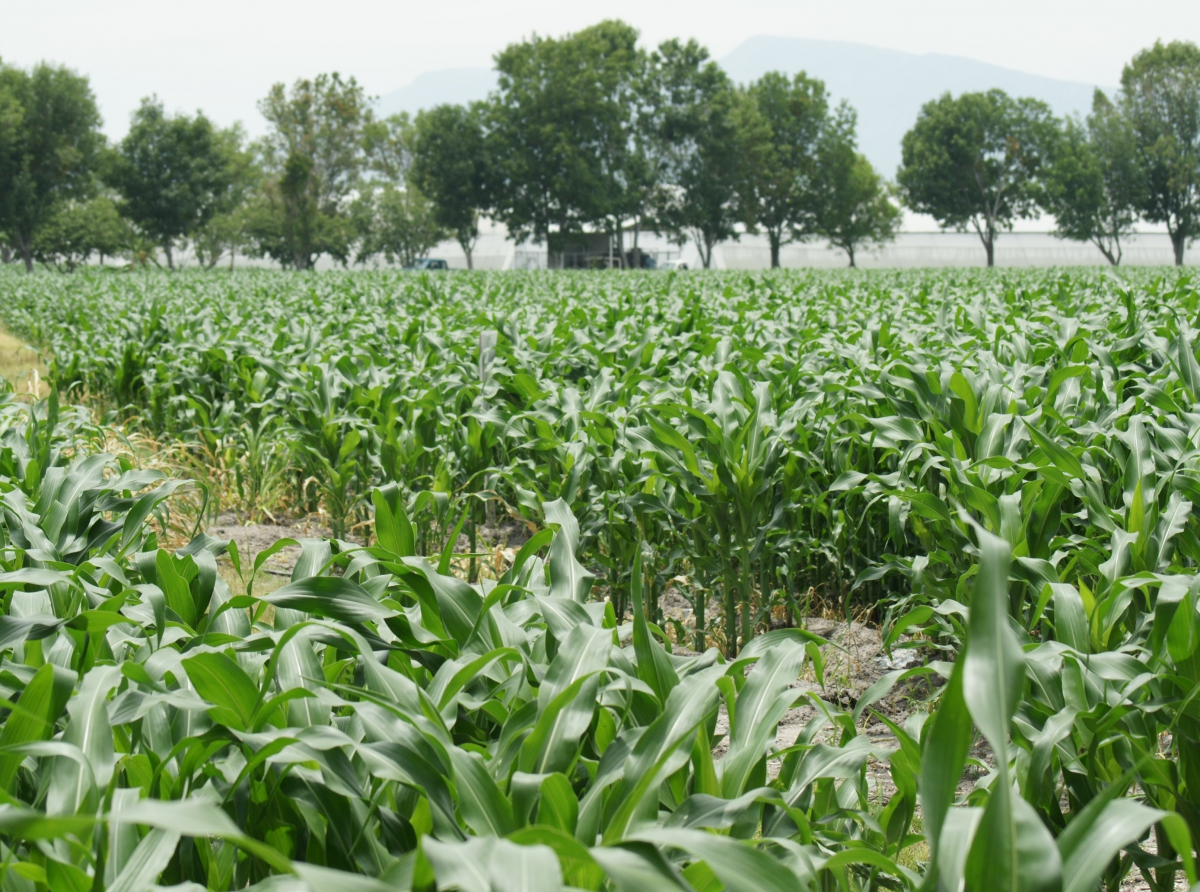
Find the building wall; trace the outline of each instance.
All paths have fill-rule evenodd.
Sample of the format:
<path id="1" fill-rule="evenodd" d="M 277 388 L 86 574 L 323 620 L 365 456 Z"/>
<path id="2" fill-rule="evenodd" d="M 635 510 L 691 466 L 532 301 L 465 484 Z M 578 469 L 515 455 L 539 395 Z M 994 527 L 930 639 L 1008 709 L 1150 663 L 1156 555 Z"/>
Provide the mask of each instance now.
<path id="1" fill-rule="evenodd" d="M 895 241 L 876 251 L 859 251 L 856 261 L 861 268 L 983 267 L 987 257 L 978 236 L 970 232 L 917 231 L 900 233 Z M 1005 232 L 996 238 L 996 266 L 1007 267 L 1105 266 L 1108 262 L 1094 245 L 1058 239 L 1048 232 Z M 472 255 L 475 270 L 547 269 L 548 257 L 545 245 L 512 242 L 503 226 L 485 220 Z M 753 270 L 769 268 L 769 247 L 766 236 L 743 234 L 740 239 L 716 246 L 713 261 L 714 269 Z M 1145 232 L 1130 237 L 1123 245 L 1122 266 L 1169 266 L 1173 264 L 1171 244 L 1166 232 Z M 783 246 L 780 265 L 790 269 L 846 267 L 848 263 L 846 253 L 818 241 Z M 647 253 L 684 260 L 693 269 L 701 268 L 699 253 L 691 242 L 680 246 L 646 231 L 639 233 L 639 247 Z M 452 269 L 466 269 L 466 257 L 456 241 L 445 241 L 436 246 L 427 256 L 446 260 Z M 1185 263 L 1200 266 L 1200 242 L 1185 252 Z M 237 266 L 272 266 L 272 262 L 238 257 Z M 317 269 L 340 268 L 327 258 L 320 258 Z M 626 248 L 632 248 L 632 233 L 627 236 Z"/>
<path id="2" fill-rule="evenodd" d="M 875 252 L 859 251 L 856 257 L 857 266 L 865 268 L 976 267 L 986 265 L 986 253 L 978 236 L 973 233 L 941 232 L 904 232 L 894 242 Z M 1002 267 L 1107 266 L 1107 260 L 1093 244 L 1061 240 L 1048 233 L 1012 232 L 998 235 L 995 246 L 995 264 Z M 761 269 L 769 267 L 770 251 L 765 237 L 744 235 L 740 241 L 722 244 L 713 253 L 719 267 L 727 269 Z M 1122 265 L 1137 266 L 1174 264 L 1170 238 L 1164 233 L 1145 233 L 1131 236 L 1123 248 Z M 784 268 L 835 268 L 849 265 L 845 251 L 829 248 L 825 243 L 790 244 L 781 250 L 780 261 Z M 1185 261 L 1190 264 L 1200 263 L 1199 243 L 1185 253 Z"/>

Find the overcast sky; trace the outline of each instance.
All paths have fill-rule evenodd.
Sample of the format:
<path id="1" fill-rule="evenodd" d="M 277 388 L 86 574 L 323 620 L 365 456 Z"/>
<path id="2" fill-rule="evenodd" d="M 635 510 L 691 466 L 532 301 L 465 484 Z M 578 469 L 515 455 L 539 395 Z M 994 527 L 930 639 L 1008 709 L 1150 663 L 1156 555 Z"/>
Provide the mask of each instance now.
<path id="1" fill-rule="evenodd" d="M 589 25 L 603 16 L 620 17 L 639 28 L 647 45 L 672 36 L 697 37 L 719 58 L 756 34 L 852 41 L 912 52 L 960 55 L 1037 74 L 1094 84 L 1115 84 L 1128 57 L 1157 39 L 1200 41 L 1199 0 L 1019 0 L 969 4 L 959 0 L 823 0 L 693 0 L 667 3 L 660 0 L 610 0 L 602 4 L 571 4 L 541 0 L 415 2 L 280 0 L 209 0 L 199 3 L 164 0 L 44 0 L 36 3 L 0 0 L 0 60 L 24 66 L 43 59 L 68 65 L 90 76 L 110 136 L 121 136 L 140 97 L 156 92 L 171 111 L 202 109 L 222 125 L 241 119 L 253 134 L 263 127 L 254 105 L 272 83 L 334 70 L 353 75 L 375 96 L 403 86 L 423 72 L 453 67 L 490 67 L 492 55 L 504 45 L 534 32 L 557 35 Z"/>

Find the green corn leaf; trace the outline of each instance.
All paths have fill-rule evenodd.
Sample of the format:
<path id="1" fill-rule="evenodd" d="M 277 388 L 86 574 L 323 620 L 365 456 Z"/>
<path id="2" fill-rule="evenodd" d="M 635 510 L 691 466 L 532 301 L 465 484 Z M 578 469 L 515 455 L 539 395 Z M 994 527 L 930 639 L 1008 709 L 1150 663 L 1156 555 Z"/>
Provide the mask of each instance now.
<path id="1" fill-rule="evenodd" d="M 1010 550 L 1007 542 L 980 529 L 981 565 L 975 583 L 963 680 L 963 696 L 972 717 L 1000 760 L 1006 759 L 1009 722 L 1016 710 L 1025 673 L 1025 657 L 1009 623 L 1008 573 Z"/>
<path id="2" fill-rule="evenodd" d="M 970 892 L 1053 892 L 1062 888 L 1063 878 L 1062 860 L 1053 839 L 1037 813 L 1023 798 L 1014 794 L 1009 785 L 995 786 L 984 810 L 967 858 L 965 889 Z"/>
<path id="3" fill-rule="evenodd" d="M 167 606 L 177 614 L 186 625 L 195 628 L 197 617 L 192 596 L 188 583 L 177 572 L 174 559 L 167 551 L 160 549 L 157 553 L 155 564 L 158 585 L 164 594 Z"/>
<path id="4" fill-rule="evenodd" d="M 722 796 L 733 799 L 742 793 L 756 763 L 764 757 L 766 749 L 775 739 L 779 723 L 797 696 L 790 686 L 798 678 L 806 653 L 801 647 L 794 645 L 773 647 L 758 661 L 737 698 L 737 724 L 731 736 L 728 753 L 721 759 L 721 776 Z"/>
<path id="5" fill-rule="evenodd" d="M 578 522 L 565 501 L 560 499 L 542 504 L 547 522 L 557 524 L 558 530 L 551 543 L 549 556 L 550 574 L 550 593 L 552 597 L 566 598 L 582 603 L 586 600 L 595 576 L 581 565 L 576 556 L 579 540 Z"/>
<path id="6" fill-rule="evenodd" d="M 639 548 L 635 554 L 631 578 L 631 599 L 633 607 L 633 633 L 638 675 L 655 693 L 660 702 L 665 702 L 672 689 L 678 684 L 679 680 L 667 654 L 653 639 L 647 618 L 642 596 L 643 551 Z"/>
<path id="7" fill-rule="evenodd" d="M 178 846 L 181 837 L 180 833 L 159 828 L 154 828 L 140 841 L 120 872 L 107 888 L 108 892 L 139 892 L 152 886 L 167 867 Z"/>
<path id="8" fill-rule="evenodd" d="M 511 806 L 488 771 L 481 755 L 477 753 L 467 752 L 455 747 L 450 752 L 454 769 L 457 799 L 465 821 L 472 831 L 481 836 L 506 836 L 516 829 Z"/>
<path id="9" fill-rule="evenodd" d="M 298 580 L 260 597 L 264 601 L 273 605 L 345 622 L 358 623 L 382 620 L 396 615 L 396 611 L 383 605 L 358 584 L 343 577 L 330 577 L 314 576 Z"/>
<path id="10" fill-rule="evenodd" d="M 48 740 L 54 735 L 56 721 L 61 714 L 73 690 L 75 678 L 72 673 L 53 664 L 46 664 L 39 669 L 24 689 L 0 731 L 0 788 L 11 790 L 14 777 L 23 759 L 13 748 L 30 742 Z"/>
<path id="11" fill-rule="evenodd" d="M 954 801 L 973 738 L 972 720 L 963 693 L 966 660 L 960 655 L 951 674 L 937 710 L 926 726 L 922 738 L 921 770 L 918 779 L 918 787 L 927 841 L 936 864 L 942 865 L 940 848 L 950 808 Z"/>
<path id="12" fill-rule="evenodd" d="M 191 682 L 201 697 L 213 706 L 211 712 L 215 720 L 228 724 L 240 731 L 251 730 L 260 698 L 259 690 L 238 664 L 221 652 L 196 654 L 183 660 L 183 665 Z"/>
<path id="13" fill-rule="evenodd" d="M 409 557 L 417 555 L 412 524 L 403 506 L 399 488 L 395 483 L 372 491 L 371 498 L 375 511 L 375 529 L 379 545 L 398 557 Z"/>
<path id="14" fill-rule="evenodd" d="M 682 849 L 695 858 L 704 860 L 730 892 L 794 892 L 798 878 L 780 862 L 748 843 L 699 831 L 680 828 L 660 828 L 638 832 L 631 838 L 659 845 Z"/>

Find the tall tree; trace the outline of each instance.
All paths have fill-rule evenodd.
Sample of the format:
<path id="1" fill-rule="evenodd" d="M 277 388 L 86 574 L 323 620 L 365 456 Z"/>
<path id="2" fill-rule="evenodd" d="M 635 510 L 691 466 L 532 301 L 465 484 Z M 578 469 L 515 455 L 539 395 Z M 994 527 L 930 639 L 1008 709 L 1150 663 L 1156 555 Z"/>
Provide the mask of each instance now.
<path id="1" fill-rule="evenodd" d="M 260 144 L 262 164 L 268 175 L 259 196 L 248 212 L 248 227 L 258 252 L 294 269 L 309 269 L 323 253 L 343 262 L 349 258 L 353 233 L 346 207 L 365 165 L 364 140 L 366 127 L 372 120 L 367 95 L 352 77 L 345 81 L 336 73 L 298 80 L 289 93 L 283 84 L 275 84 L 258 106 L 272 128 Z"/>
<path id="2" fill-rule="evenodd" d="M 64 68 L 42 63 L 28 71 L 0 64 L 0 163 L 0 230 L 31 272 L 34 260 L 33 247 L 37 231 L 51 219 L 58 203 L 72 199 L 86 199 L 95 186 L 93 171 L 103 139 L 98 129 L 101 121 L 87 78 Z"/>
<path id="3" fill-rule="evenodd" d="M 1015 99 L 996 89 L 983 93 L 966 93 L 954 99 L 949 93 L 924 105 L 914 127 L 903 136 L 902 163 L 898 176 L 904 200 L 913 211 L 932 215 L 943 228 L 973 229 L 983 242 L 989 267 L 994 265 L 995 240 L 1002 229 L 1011 229 L 1014 220 L 1036 216 L 1042 192 L 1039 179 L 1053 151 L 1059 129 L 1047 104 L 1028 98 Z"/>
<path id="4" fill-rule="evenodd" d="M 4 65 L 0 60 L 0 190 L 11 189 L 21 166 L 20 141 L 24 112 L 4 72 Z M 6 224 L 12 227 L 13 221 L 11 217 L 6 220 L 4 214 L 6 202 L 0 197 L 0 262 L 9 263 L 15 260 L 14 247 L 15 237 L 9 236 L 4 228 Z"/>
<path id="5" fill-rule="evenodd" d="M 738 96 L 726 74 L 697 42 L 672 40 L 663 43 L 651 58 L 650 67 L 659 91 L 655 111 L 655 137 L 662 160 L 662 177 L 655 194 L 653 227 L 682 245 L 690 237 L 698 248 L 704 268 L 710 268 L 715 244 L 737 236 L 737 192 L 742 166 L 736 105 Z"/>
<path id="6" fill-rule="evenodd" d="M 362 195 L 354 202 L 351 213 L 359 238 L 356 260 L 361 263 L 380 254 L 389 262 L 407 266 L 428 253 L 446 234 L 437 222 L 434 207 L 415 185 L 384 183 L 367 185 Z"/>
<path id="7" fill-rule="evenodd" d="M 744 148 L 742 153 L 744 176 L 739 187 L 740 214 L 749 229 L 761 228 L 767 235 L 770 247 L 772 268 L 779 268 L 780 246 L 813 232 L 816 220 L 815 183 L 818 140 L 828 116 L 828 99 L 824 83 L 801 72 L 790 79 L 781 72 L 769 72 L 748 87 L 742 127 Z"/>
<path id="8" fill-rule="evenodd" d="M 465 254 L 468 268 L 473 269 L 473 251 L 478 235 L 479 218 L 489 203 L 490 162 L 480 116 L 480 108 L 445 104 L 420 113 L 416 120 L 416 143 L 412 177 L 415 184 L 432 202 L 434 218 L 438 226 L 452 233 Z"/>
<path id="9" fill-rule="evenodd" d="M 856 147 L 856 113 L 844 101 L 822 129 L 817 148 L 813 231 L 847 253 L 850 267 L 856 267 L 856 252 L 861 246 L 879 245 L 894 239 L 902 219 L 902 211 L 892 201 L 892 189 Z"/>
<path id="10" fill-rule="evenodd" d="M 495 57 L 500 84 L 487 105 L 488 152 L 495 161 L 495 214 L 518 240 L 557 241 L 593 225 L 612 227 L 611 221 L 627 212 L 626 162 L 631 143 L 631 113 L 641 65 L 636 30 L 620 21 L 606 21 L 560 39 L 537 37 L 509 46 Z"/>
<path id="11" fill-rule="evenodd" d="M 1096 90 L 1093 101 L 1093 111 L 1085 123 L 1069 118 L 1064 123 L 1064 131 L 1046 175 L 1046 209 L 1056 217 L 1056 233 L 1059 237 L 1092 242 L 1112 265 L 1119 265 L 1122 255 L 1121 239 L 1132 233 L 1138 217 L 1137 208 L 1145 204 L 1145 178 L 1139 162 L 1135 133 L 1129 122 L 1101 91 Z"/>
<path id="12" fill-rule="evenodd" d="M 1160 42 L 1136 55 L 1123 70 L 1118 104 L 1136 135 L 1136 147 L 1144 185 L 1140 209 L 1147 220 L 1165 224 L 1170 235 L 1176 265 L 1182 265 L 1186 248 L 1200 233 L 1200 49 L 1193 43 L 1176 41 L 1165 45 Z"/>
<path id="13" fill-rule="evenodd" d="M 435 207 L 420 190 L 414 180 L 414 169 L 418 153 L 418 133 L 416 125 L 405 112 L 380 121 L 371 121 L 365 129 L 365 145 L 369 178 L 363 181 L 351 209 L 351 216 L 359 236 L 357 260 L 362 262 L 376 255 L 383 255 L 389 263 L 398 262 L 408 266 L 444 238 L 444 231 L 437 220 Z"/>
<path id="14" fill-rule="evenodd" d="M 193 245 L 198 261 L 207 268 L 213 268 L 226 252 L 229 256 L 229 269 L 233 269 L 237 253 L 251 241 L 247 232 L 247 203 L 261 182 L 262 172 L 254 153 L 246 145 L 246 137 L 242 126 L 238 123 L 217 133 L 227 177 L 227 185 L 217 197 L 216 214 L 193 235 Z"/>
<path id="15" fill-rule="evenodd" d="M 230 171 L 220 137 L 208 118 L 199 112 L 193 117 L 182 114 L 167 115 L 158 97 L 147 97 L 133 114 L 129 131 L 120 144 L 116 163 L 110 176 L 112 185 L 122 194 L 121 211 L 146 236 L 162 248 L 169 268 L 174 268 L 174 247 L 179 240 L 190 236 L 207 223 L 218 210 L 220 200 L 230 184 Z"/>
<path id="16" fill-rule="evenodd" d="M 49 219 L 36 231 L 33 247 L 33 256 L 38 262 L 70 272 L 96 254 L 101 259 L 119 254 L 129 245 L 129 227 L 114 202 L 108 195 L 101 194 L 84 201 L 68 200 L 58 203 Z"/>

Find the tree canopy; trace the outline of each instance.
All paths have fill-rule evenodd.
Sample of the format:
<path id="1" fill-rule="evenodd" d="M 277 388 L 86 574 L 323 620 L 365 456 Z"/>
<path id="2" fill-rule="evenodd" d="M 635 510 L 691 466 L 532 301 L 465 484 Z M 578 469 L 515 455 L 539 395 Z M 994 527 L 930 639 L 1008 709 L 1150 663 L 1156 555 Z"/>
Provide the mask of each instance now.
<path id="1" fill-rule="evenodd" d="M 811 190 L 815 194 L 812 231 L 828 240 L 831 245 L 846 251 L 850 267 L 856 266 L 856 252 L 861 246 L 879 245 L 894 239 L 902 218 L 902 212 L 892 199 L 893 191 L 856 147 L 856 115 L 844 102 L 825 125 L 816 146 L 816 172 Z"/>
<path id="2" fill-rule="evenodd" d="M 1113 266 L 1118 265 L 1123 255 L 1122 240 L 1131 234 L 1138 216 L 1137 207 L 1144 203 L 1145 180 L 1137 157 L 1135 133 L 1127 120 L 1100 90 L 1096 90 L 1092 113 L 1084 123 L 1070 117 L 1065 121 L 1063 133 L 1046 176 L 1046 209 L 1056 217 L 1058 236 L 1093 243 Z"/>
<path id="3" fill-rule="evenodd" d="M 1200 234 L 1200 49 L 1194 43 L 1177 41 L 1166 44 L 1160 42 L 1136 55 L 1123 70 L 1118 105 L 1133 131 L 1137 163 L 1142 175 L 1139 209 L 1147 221 L 1165 224 L 1171 237 L 1176 265 L 1182 265 L 1186 246 Z"/>
<path id="4" fill-rule="evenodd" d="M 344 80 L 336 73 L 298 80 L 289 92 L 282 83 L 276 83 L 258 106 L 271 128 L 259 146 L 267 178 L 249 216 L 248 227 L 259 252 L 295 269 L 309 269 L 322 253 L 345 263 L 352 251 L 353 233 L 346 206 L 348 196 L 358 183 L 365 164 L 364 137 L 373 118 L 365 91 L 351 78 Z"/>
<path id="5" fill-rule="evenodd" d="M 23 260 L 28 271 L 33 269 L 34 242 L 38 229 L 50 221 L 60 201 L 87 199 L 95 187 L 94 171 L 103 142 L 99 129 L 101 119 L 87 78 L 66 68 L 41 63 L 28 70 L 0 64 L 0 202 L 0 230 Z"/>
<path id="6" fill-rule="evenodd" d="M 709 58 L 708 51 L 694 41 L 668 40 L 661 45 L 651 59 L 651 71 L 657 87 L 657 101 L 654 111 L 654 133 L 661 159 L 661 178 L 654 194 L 652 226 L 682 244 L 688 237 L 694 241 L 705 269 L 711 265 L 714 245 L 738 235 L 738 188 L 742 171 L 738 123 L 735 111 L 738 95 L 725 72 Z"/>
<path id="7" fill-rule="evenodd" d="M 827 91 L 823 82 L 809 77 L 802 72 L 790 78 L 780 72 L 769 72 L 747 88 L 741 115 L 743 176 L 739 184 L 741 216 L 750 229 L 762 229 L 768 237 L 772 268 L 779 267 L 780 246 L 794 239 L 814 234 L 817 217 L 817 146 L 829 114 Z"/>
<path id="8" fill-rule="evenodd" d="M 621 22 L 607 21 L 559 39 L 536 36 L 505 48 L 495 58 L 500 85 L 487 106 L 490 154 L 495 163 L 493 212 L 519 241 L 530 238 L 540 242 L 578 232 L 622 213 L 625 206 L 623 163 L 631 143 L 631 109 L 642 65 L 635 29 Z"/>
<path id="9" fill-rule="evenodd" d="M 222 197 L 231 184 L 230 158 L 222 139 L 208 118 L 199 113 L 193 117 L 181 114 L 167 115 L 157 96 L 143 99 L 138 110 L 134 112 L 129 132 L 121 142 L 110 180 L 122 195 L 120 209 L 146 236 L 161 246 L 170 268 L 174 268 L 173 247 L 178 240 L 191 235 L 209 222 L 219 209 Z"/>
<path id="10" fill-rule="evenodd" d="M 473 249 L 477 238 L 480 215 L 488 208 L 490 180 L 492 166 L 482 125 L 480 108 L 446 104 L 419 114 L 416 120 L 416 147 L 412 175 L 415 184 L 433 203 L 433 213 L 438 226 L 453 234 L 463 251 L 469 268 L 473 268 Z"/>
<path id="11" fill-rule="evenodd" d="M 947 94 L 923 106 L 915 126 L 902 138 L 902 163 L 898 177 L 905 203 L 914 211 L 931 215 L 943 228 L 972 229 L 978 234 L 986 251 L 988 267 L 994 265 L 995 241 L 1000 230 L 1011 229 L 1014 220 L 1038 215 L 1042 196 L 1041 176 L 1053 152 L 1058 134 L 1058 125 L 1048 106 L 1040 100 L 1010 97 L 999 89 L 982 93 Z"/>
<path id="12" fill-rule="evenodd" d="M 718 243 L 763 233 L 773 268 L 790 241 L 825 240 L 856 264 L 862 248 L 893 240 L 903 219 L 896 201 L 950 229 L 976 232 L 993 266 L 997 239 L 1018 220 L 1054 215 L 1056 236 L 1092 243 L 1111 264 L 1119 264 L 1140 221 L 1166 226 L 1177 264 L 1200 233 L 1200 48 L 1190 42 L 1157 43 L 1131 59 L 1112 98 L 1096 90 L 1090 115 L 1057 119 L 1045 103 L 995 90 L 942 96 L 925 104 L 904 140 L 896 183 L 888 182 L 857 149 L 855 112 L 845 102 L 834 109 L 824 83 L 805 74 L 771 71 L 750 84 L 736 85 L 697 41 L 666 40 L 651 51 L 640 46 L 638 31 L 622 21 L 609 20 L 561 37 L 531 35 L 496 54 L 497 87 L 485 101 L 381 118 L 358 82 L 334 73 L 274 85 L 258 105 L 269 126 L 265 136 L 249 143 L 240 125 L 220 130 L 202 114 L 168 114 L 156 96 L 143 101 L 119 145 L 107 147 L 86 76 L 45 64 L 26 70 L 0 64 L 0 262 L 40 260 L 66 270 L 87 256 L 112 256 L 111 204 L 128 219 L 119 251 L 136 263 L 165 261 L 171 267 L 185 244 L 205 267 L 244 252 L 302 271 L 324 257 L 343 263 L 408 262 L 452 237 L 473 269 L 481 220 L 502 224 L 514 240 L 547 246 L 550 266 L 575 266 L 574 246 L 608 244 L 606 264 L 648 266 L 638 235 L 648 229 L 681 246 L 693 243 L 705 268 L 713 264 Z M 95 224 L 97 249 L 82 255 L 83 227 Z"/>

